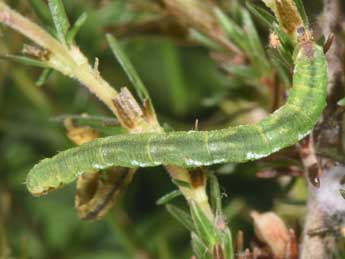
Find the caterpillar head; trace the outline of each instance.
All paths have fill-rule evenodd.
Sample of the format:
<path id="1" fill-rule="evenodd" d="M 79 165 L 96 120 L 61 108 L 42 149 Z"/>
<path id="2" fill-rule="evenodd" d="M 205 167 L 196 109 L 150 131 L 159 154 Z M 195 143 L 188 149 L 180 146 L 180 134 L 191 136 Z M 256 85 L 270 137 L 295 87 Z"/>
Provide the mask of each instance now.
<path id="1" fill-rule="evenodd" d="M 314 47 L 313 49 L 314 40 L 312 32 L 311 30 L 305 28 L 304 26 L 301 26 L 296 29 L 297 39 L 299 47 L 303 50 L 304 55 L 310 58 L 312 58 L 314 55 Z"/>
<path id="2" fill-rule="evenodd" d="M 301 44 L 307 43 L 313 41 L 313 33 L 308 28 L 307 30 L 304 26 L 300 26 L 296 28 L 297 40 L 300 45 Z"/>

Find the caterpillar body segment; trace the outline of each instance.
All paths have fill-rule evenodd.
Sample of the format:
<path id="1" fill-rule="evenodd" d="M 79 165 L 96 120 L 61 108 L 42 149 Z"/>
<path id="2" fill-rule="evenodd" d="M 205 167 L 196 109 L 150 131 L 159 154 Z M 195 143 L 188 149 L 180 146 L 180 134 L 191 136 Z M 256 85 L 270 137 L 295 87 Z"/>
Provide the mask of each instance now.
<path id="1" fill-rule="evenodd" d="M 99 139 L 69 150 L 62 152 L 51 158 L 45 159 L 36 165 L 29 173 L 27 179 L 28 190 L 35 195 L 41 195 L 50 190 L 73 181 L 81 174 L 88 171 L 104 169 L 112 166 L 131 167 L 146 167 L 162 165 L 174 165 L 184 167 L 195 167 L 228 162 L 242 162 L 262 158 L 285 147 L 295 144 L 310 132 L 319 118 L 326 104 L 327 70 L 327 64 L 322 48 L 311 41 L 300 43 L 295 60 L 295 67 L 293 77 L 293 85 L 286 104 L 259 123 L 251 125 L 243 125 L 220 130 L 161 133 L 152 133 L 120 135 Z"/>

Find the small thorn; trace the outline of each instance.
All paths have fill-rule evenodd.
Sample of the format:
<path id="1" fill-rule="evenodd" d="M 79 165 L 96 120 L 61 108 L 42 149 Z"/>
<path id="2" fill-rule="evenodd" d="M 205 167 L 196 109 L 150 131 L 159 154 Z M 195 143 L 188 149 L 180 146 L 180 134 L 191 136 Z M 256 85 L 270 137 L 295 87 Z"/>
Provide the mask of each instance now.
<path id="1" fill-rule="evenodd" d="M 194 126 L 194 130 L 197 131 L 199 130 L 199 119 L 196 119 L 195 122 Z"/>
<path id="2" fill-rule="evenodd" d="M 324 43 L 323 50 L 325 54 L 328 52 L 332 45 L 334 41 L 335 37 L 336 36 L 332 33 L 330 33 L 327 38 L 326 42 Z"/>

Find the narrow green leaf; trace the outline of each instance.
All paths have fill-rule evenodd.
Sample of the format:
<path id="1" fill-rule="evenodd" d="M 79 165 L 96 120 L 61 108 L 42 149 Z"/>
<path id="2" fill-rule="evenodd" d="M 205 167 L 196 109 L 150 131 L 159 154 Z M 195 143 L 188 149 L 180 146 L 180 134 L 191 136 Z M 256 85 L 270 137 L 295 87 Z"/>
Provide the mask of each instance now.
<path id="1" fill-rule="evenodd" d="M 45 83 L 54 70 L 49 68 L 45 68 L 42 72 L 37 81 L 36 80 L 36 85 L 40 87 L 41 86 Z"/>
<path id="2" fill-rule="evenodd" d="M 239 47 L 244 50 L 249 50 L 248 46 L 246 36 L 241 28 L 225 14 L 224 15 L 223 11 L 216 7 L 214 12 L 216 17 L 219 23 L 227 34 L 230 39 Z"/>
<path id="3" fill-rule="evenodd" d="M 243 3 L 244 1 L 240 0 L 242 1 L 228 1 L 228 8 L 223 8 L 221 9 L 225 11 L 223 12 L 228 12 L 231 17 L 234 17 L 232 18 L 237 20 L 235 21 L 240 21 L 241 13 L 240 15 L 241 10 L 243 7 Z"/>
<path id="4" fill-rule="evenodd" d="M 88 16 L 87 13 L 83 12 L 85 13 L 81 14 L 73 25 L 69 32 L 67 33 L 66 40 L 68 45 L 70 46 L 72 45 L 74 41 L 76 36 L 86 21 Z"/>
<path id="5" fill-rule="evenodd" d="M 217 178 L 214 174 L 210 174 L 209 177 L 210 194 L 211 202 L 212 207 L 216 215 L 219 215 L 222 211 L 221 193 L 219 183 Z"/>
<path id="6" fill-rule="evenodd" d="M 277 53 L 282 61 L 286 66 L 288 68 L 292 67 L 293 65 L 294 60 L 293 59 L 293 53 L 289 52 L 289 50 L 282 47 L 278 47 L 277 49 Z"/>
<path id="7" fill-rule="evenodd" d="M 53 20 L 57 33 L 58 38 L 61 42 L 65 44 L 66 42 L 66 36 L 70 27 L 70 24 L 63 4 L 62 0 L 48 0 L 48 4 Z"/>
<path id="8" fill-rule="evenodd" d="M 209 248 L 213 247 L 216 243 L 218 238 L 218 235 L 214 225 L 201 209 L 196 203 L 191 203 L 190 207 L 193 220 L 195 226 L 196 232 L 198 235 Z"/>
<path id="9" fill-rule="evenodd" d="M 265 54 L 265 51 L 252 19 L 248 11 L 244 9 L 242 11 L 242 17 L 244 30 L 246 33 L 246 41 L 248 42 L 249 48 L 246 53 L 249 57 L 251 61 L 251 64 L 255 67 L 257 71 L 261 71 L 262 74 L 265 74 L 270 73 L 270 65 L 267 61 L 267 58 Z"/>
<path id="10" fill-rule="evenodd" d="M 43 68 L 49 68 L 47 64 L 41 61 L 40 61 L 30 58 L 24 56 L 12 55 L 0 55 L 0 59 L 5 59 L 20 63 L 26 65 L 28 65 Z"/>
<path id="11" fill-rule="evenodd" d="M 220 24 L 231 40 L 238 46 L 242 49 L 249 58 L 251 63 L 260 74 L 268 74 L 270 71 L 270 65 L 267 60 L 263 46 L 260 39 L 253 22 L 249 14 L 245 9 L 241 9 L 241 12 L 243 24 L 243 29 L 239 26 L 231 19 L 224 14 L 221 10 L 216 8 L 215 10 L 215 14 Z"/>
<path id="12" fill-rule="evenodd" d="M 295 3 L 299 13 L 301 16 L 305 26 L 308 27 L 309 27 L 309 22 L 308 17 L 305 10 L 304 5 L 302 0 L 294 0 Z"/>
<path id="13" fill-rule="evenodd" d="M 266 56 L 264 49 L 259 36 L 257 32 L 253 22 L 248 12 L 244 9 L 241 10 L 242 19 L 243 25 L 243 29 L 228 17 L 219 9 L 215 9 L 215 14 L 219 22 L 230 39 L 236 43 L 246 54 L 249 58 L 256 71 L 260 71 L 260 75 L 270 73 L 271 68 Z"/>
<path id="14" fill-rule="evenodd" d="M 340 99 L 337 103 L 337 105 L 341 106 L 345 106 L 345 98 Z"/>
<path id="15" fill-rule="evenodd" d="M 159 205 L 164 205 L 168 203 L 177 197 L 182 195 L 181 191 L 179 190 L 175 190 L 171 192 L 167 194 L 166 194 L 156 201 L 156 204 Z"/>
<path id="16" fill-rule="evenodd" d="M 281 28 L 277 23 L 274 23 L 273 25 L 273 29 L 274 31 L 278 36 L 280 42 L 284 51 L 286 51 L 290 53 L 292 53 L 294 49 L 294 46 L 290 38 Z"/>
<path id="17" fill-rule="evenodd" d="M 248 9 L 254 16 L 258 18 L 260 22 L 268 28 L 272 28 L 271 27 L 274 21 L 276 21 L 275 16 L 270 13 L 266 10 L 258 6 L 256 6 L 251 2 L 247 1 L 246 4 L 246 5 Z"/>
<path id="18" fill-rule="evenodd" d="M 52 20 L 49 9 L 46 4 L 43 0 L 29 0 L 31 5 L 31 6 L 40 20 L 41 20 L 44 25 L 51 25 L 53 21 Z"/>
<path id="19" fill-rule="evenodd" d="M 166 208 L 169 213 L 178 221 L 191 232 L 195 232 L 195 230 L 192 219 L 188 213 L 181 209 L 175 206 L 171 205 L 166 205 Z"/>
<path id="20" fill-rule="evenodd" d="M 190 29 L 189 36 L 191 39 L 201 44 L 210 49 L 216 50 L 220 50 L 221 49 L 219 45 L 215 42 L 210 39 L 210 38 L 206 36 L 202 33 L 194 29 Z"/>
<path id="21" fill-rule="evenodd" d="M 148 101 L 152 112 L 155 114 L 151 99 L 148 93 L 147 89 L 130 61 L 127 56 L 121 48 L 117 40 L 112 35 L 108 34 L 106 36 L 109 44 L 113 52 L 113 53 L 124 70 L 134 87 L 138 95 L 142 102 Z"/>
<path id="22" fill-rule="evenodd" d="M 293 65 L 289 61 L 285 59 L 285 55 L 282 54 L 283 49 L 277 49 L 279 50 L 271 49 L 268 52 L 269 57 L 271 62 L 273 66 L 277 72 L 280 80 L 283 82 L 285 87 L 289 87 L 291 84 L 291 82 L 289 74 L 289 68 Z"/>
<path id="23" fill-rule="evenodd" d="M 287 71 L 284 66 L 280 61 L 279 59 L 275 57 L 271 57 L 271 60 L 272 64 L 277 72 L 280 80 L 283 82 L 285 87 L 287 87 L 291 86 L 291 82 L 288 74 Z"/>
<path id="24" fill-rule="evenodd" d="M 225 254 L 225 258 L 230 259 L 234 259 L 234 251 L 233 246 L 232 235 L 229 229 L 227 227 L 226 229 L 223 233 L 222 238 L 222 242 Z"/>
<path id="25" fill-rule="evenodd" d="M 265 3 L 264 4 L 274 12 L 275 12 L 275 8 L 276 10 L 275 5 L 275 0 L 263 0 L 261 1 Z"/>
<path id="26" fill-rule="evenodd" d="M 221 67 L 230 74 L 245 81 L 253 81 L 257 79 L 259 75 L 257 71 L 252 66 L 242 65 L 235 65 L 231 63 L 232 64 L 226 64 Z"/>
<path id="27" fill-rule="evenodd" d="M 172 182 L 176 185 L 180 187 L 188 188 L 188 189 L 192 188 L 191 184 L 187 182 L 175 179 L 172 179 Z"/>
<path id="28" fill-rule="evenodd" d="M 193 254 L 197 257 L 195 258 L 201 259 L 205 259 L 207 258 L 211 259 L 212 257 L 208 251 L 209 251 L 208 247 L 204 244 L 202 240 L 194 233 L 192 233 L 192 246 Z"/>

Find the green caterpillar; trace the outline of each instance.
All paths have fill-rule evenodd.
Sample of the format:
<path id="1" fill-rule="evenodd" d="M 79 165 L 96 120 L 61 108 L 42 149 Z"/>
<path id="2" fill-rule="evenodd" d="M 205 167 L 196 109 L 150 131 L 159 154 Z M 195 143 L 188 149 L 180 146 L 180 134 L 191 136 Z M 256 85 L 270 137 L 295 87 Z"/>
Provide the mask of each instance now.
<path id="1" fill-rule="evenodd" d="M 306 36 L 306 32 L 303 27 L 298 29 L 299 41 L 294 61 L 293 87 L 289 92 L 289 96 L 286 104 L 259 123 L 251 125 L 243 125 L 220 130 L 137 134 L 121 135 L 102 138 L 75 148 L 62 152 L 51 158 L 45 159 L 33 167 L 27 178 L 27 186 L 30 192 L 36 195 L 41 195 L 50 190 L 73 181 L 84 172 L 104 169 L 112 166 L 133 167 L 146 167 L 162 165 L 173 165 L 183 167 L 196 167 L 228 162 L 242 162 L 262 158 L 285 147 L 293 145 L 309 133 L 319 118 L 326 104 L 327 70 L 327 64 L 322 47 L 315 44 L 313 40 Z"/>

